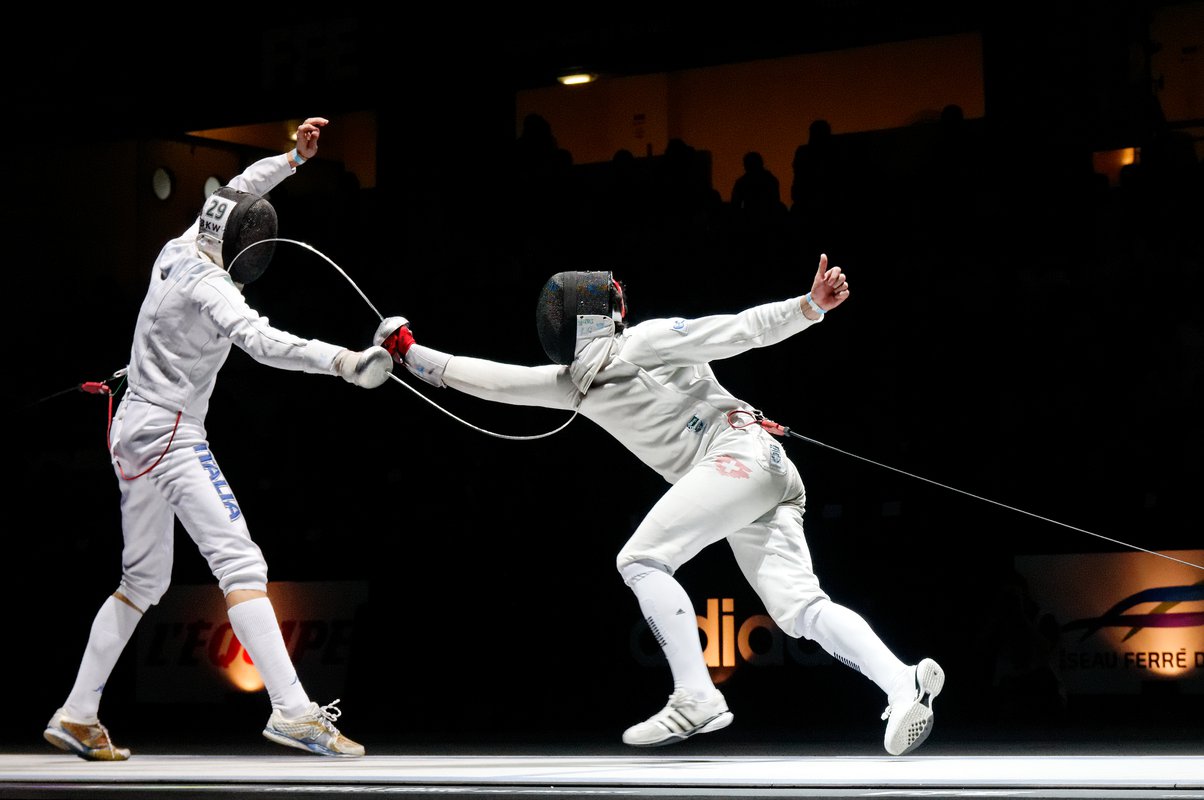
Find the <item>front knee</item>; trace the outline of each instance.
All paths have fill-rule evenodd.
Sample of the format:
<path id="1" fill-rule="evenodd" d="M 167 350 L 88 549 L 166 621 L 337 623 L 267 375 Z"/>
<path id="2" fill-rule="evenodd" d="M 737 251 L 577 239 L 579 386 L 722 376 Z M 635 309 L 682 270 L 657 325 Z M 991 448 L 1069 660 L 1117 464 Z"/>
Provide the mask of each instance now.
<path id="1" fill-rule="evenodd" d="M 140 607 L 132 600 L 119 590 L 112 594 L 113 598 L 131 608 L 139 614 L 144 614 L 147 607 Z"/>
<path id="2" fill-rule="evenodd" d="M 224 564 L 219 568 L 212 570 L 224 595 L 228 597 L 231 593 L 241 591 L 249 591 L 266 592 L 267 586 L 267 564 L 261 557 L 247 557 Z"/>
<path id="3" fill-rule="evenodd" d="M 165 577 L 152 579 L 143 576 L 123 575 L 119 586 L 113 594 L 121 601 L 143 613 L 152 606 L 157 605 L 165 594 L 170 585 L 170 577 Z"/>
<path id="4" fill-rule="evenodd" d="M 651 574 L 660 573 L 668 575 L 673 574 L 665 564 L 648 559 L 640 559 L 625 562 L 621 560 L 617 565 L 620 575 L 627 586 L 631 587 Z"/>
<path id="5" fill-rule="evenodd" d="M 226 594 L 225 601 L 227 609 L 231 608 L 242 603 L 262 598 L 266 598 L 267 594 L 266 590 L 251 589 L 234 589 Z"/>
<path id="6" fill-rule="evenodd" d="M 792 632 L 795 636 L 814 641 L 814 636 L 816 622 L 823 610 L 830 602 L 826 597 L 818 597 L 804 607 L 795 619 Z"/>

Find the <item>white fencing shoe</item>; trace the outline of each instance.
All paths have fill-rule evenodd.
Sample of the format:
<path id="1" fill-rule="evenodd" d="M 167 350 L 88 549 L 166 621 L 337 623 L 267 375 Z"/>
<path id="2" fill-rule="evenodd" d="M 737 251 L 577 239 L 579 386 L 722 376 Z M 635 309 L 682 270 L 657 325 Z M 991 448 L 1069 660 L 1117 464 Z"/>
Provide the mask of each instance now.
<path id="1" fill-rule="evenodd" d="M 342 734 L 334 724 L 341 714 L 341 710 L 336 705 L 339 700 L 320 707 L 315 702 L 311 702 L 307 713 L 296 719 L 286 719 L 278 709 L 274 709 L 263 732 L 264 737 L 276 743 L 324 756 L 343 757 L 362 757 L 365 753 L 365 748 Z"/>
<path id="2" fill-rule="evenodd" d="M 904 755 L 913 751 L 923 743 L 931 732 L 933 725 L 933 701 L 943 688 L 944 672 L 933 659 L 924 659 L 910 671 L 912 682 L 897 693 L 892 692 L 890 703 L 881 717 L 887 721 L 884 742 L 885 749 L 892 755 Z"/>
<path id="3" fill-rule="evenodd" d="M 716 690 L 710 698 L 699 700 L 686 690 L 679 689 L 672 693 L 666 706 L 658 713 L 647 720 L 629 728 L 623 734 L 623 743 L 635 746 L 657 746 L 675 743 L 699 733 L 707 733 L 727 727 L 734 720 L 722 694 Z"/>
<path id="4" fill-rule="evenodd" d="M 75 721 L 66 717 L 61 707 L 54 714 L 44 730 L 44 737 L 47 741 L 60 749 L 74 753 L 85 760 L 100 761 L 123 761 L 129 759 L 131 751 L 127 748 L 118 748 L 111 743 L 107 729 L 98 721 L 94 723 L 87 723 Z"/>

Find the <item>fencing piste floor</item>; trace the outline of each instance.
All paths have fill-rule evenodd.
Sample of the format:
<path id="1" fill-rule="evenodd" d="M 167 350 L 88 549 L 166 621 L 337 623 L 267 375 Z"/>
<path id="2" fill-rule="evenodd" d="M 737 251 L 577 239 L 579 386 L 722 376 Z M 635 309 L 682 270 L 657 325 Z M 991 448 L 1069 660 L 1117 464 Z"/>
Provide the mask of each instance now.
<path id="1" fill-rule="evenodd" d="M 1204 755 L 1066 755 L 1062 754 L 880 757 L 802 756 L 685 756 L 661 753 L 626 755 L 370 755 L 357 759 L 333 759 L 288 753 L 277 755 L 139 755 L 120 763 L 88 762 L 66 753 L 0 754 L 0 798 L 215 798 L 386 796 L 416 798 L 730 798 L 1073 798 L 1097 800 L 1120 798 L 1204 799 Z"/>

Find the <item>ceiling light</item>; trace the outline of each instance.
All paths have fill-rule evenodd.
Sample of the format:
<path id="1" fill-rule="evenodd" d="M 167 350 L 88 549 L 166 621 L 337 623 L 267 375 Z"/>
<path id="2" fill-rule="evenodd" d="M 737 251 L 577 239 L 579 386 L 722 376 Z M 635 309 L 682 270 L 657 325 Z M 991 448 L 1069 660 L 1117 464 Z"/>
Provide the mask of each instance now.
<path id="1" fill-rule="evenodd" d="M 597 79 L 597 75 L 592 73 L 572 73 L 559 76 L 557 79 L 560 83 L 567 86 L 578 85 L 592 82 Z"/>

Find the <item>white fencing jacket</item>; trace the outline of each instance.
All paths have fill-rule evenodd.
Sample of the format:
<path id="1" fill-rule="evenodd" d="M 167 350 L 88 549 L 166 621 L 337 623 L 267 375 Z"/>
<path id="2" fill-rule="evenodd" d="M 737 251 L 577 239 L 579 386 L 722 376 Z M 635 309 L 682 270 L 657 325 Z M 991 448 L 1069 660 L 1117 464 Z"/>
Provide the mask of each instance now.
<path id="1" fill-rule="evenodd" d="M 249 306 L 227 272 L 200 253 L 196 244 L 197 222 L 182 235 L 166 243 L 153 264 L 150 285 L 138 315 L 127 373 L 129 391 L 162 407 L 204 420 L 218 373 L 235 343 L 260 363 L 289 370 L 334 374 L 333 359 L 343 348 L 317 340 L 301 338 L 272 327 L 267 319 Z M 228 183 L 234 189 L 264 195 L 295 171 L 285 154 L 260 159 Z"/>

